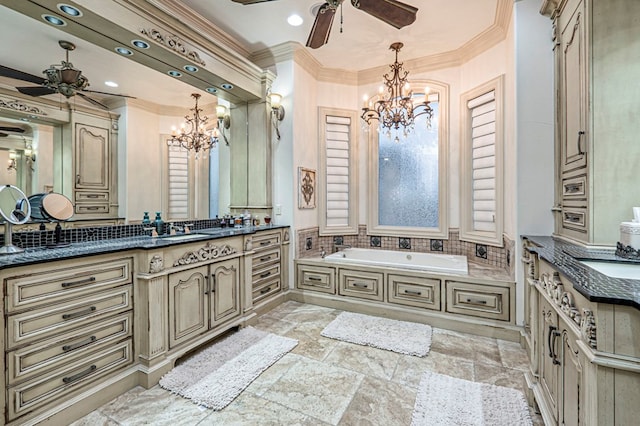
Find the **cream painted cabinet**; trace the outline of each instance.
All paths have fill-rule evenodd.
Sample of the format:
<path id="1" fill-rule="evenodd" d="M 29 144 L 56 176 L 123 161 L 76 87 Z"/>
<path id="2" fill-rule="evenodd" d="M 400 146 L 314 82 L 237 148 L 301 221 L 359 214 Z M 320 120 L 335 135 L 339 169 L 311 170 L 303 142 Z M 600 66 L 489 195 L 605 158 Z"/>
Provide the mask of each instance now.
<path id="1" fill-rule="evenodd" d="M 197 336 L 227 321 L 240 315 L 240 292 L 239 259 L 231 259 L 209 265 L 173 273 L 168 276 L 169 290 L 169 329 L 170 349 L 184 342 L 188 342 Z"/>
<path id="2" fill-rule="evenodd" d="M 539 383 L 547 405 L 548 405 L 555 421 L 557 422 L 558 392 L 559 362 L 557 358 L 558 348 L 558 338 L 561 334 L 558 328 L 558 320 L 556 312 L 549 303 L 544 300 L 540 302 L 540 311 L 538 316 L 539 328 L 538 346 L 540 363 L 539 368 Z"/>
<path id="3" fill-rule="evenodd" d="M 598 245 L 615 245 L 619 237 L 619 223 L 630 220 L 632 208 L 640 198 L 640 189 L 635 172 L 640 151 L 637 136 L 640 132 L 640 121 L 632 119 L 637 111 L 637 101 L 640 97 L 640 88 L 633 84 L 633 76 L 640 75 L 640 61 L 633 59 L 640 57 L 640 25 L 636 22 L 640 12 L 640 3 L 636 0 L 545 0 L 541 11 L 553 20 L 554 33 L 556 108 L 556 162 L 555 233 L 583 243 Z"/>

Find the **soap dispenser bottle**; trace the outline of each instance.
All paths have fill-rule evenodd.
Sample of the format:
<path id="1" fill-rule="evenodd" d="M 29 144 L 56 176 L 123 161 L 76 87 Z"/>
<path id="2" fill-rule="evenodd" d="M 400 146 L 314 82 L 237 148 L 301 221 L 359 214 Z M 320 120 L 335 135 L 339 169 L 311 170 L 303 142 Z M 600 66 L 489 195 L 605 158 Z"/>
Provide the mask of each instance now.
<path id="1" fill-rule="evenodd" d="M 164 223 L 161 217 L 161 212 L 156 212 L 156 216 L 154 222 L 154 227 L 155 227 L 158 234 L 158 235 L 162 235 L 164 232 Z"/>
<path id="2" fill-rule="evenodd" d="M 147 226 L 148 226 L 151 224 L 149 214 L 150 213 L 145 211 L 143 215 L 142 224 L 142 225 Z"/>

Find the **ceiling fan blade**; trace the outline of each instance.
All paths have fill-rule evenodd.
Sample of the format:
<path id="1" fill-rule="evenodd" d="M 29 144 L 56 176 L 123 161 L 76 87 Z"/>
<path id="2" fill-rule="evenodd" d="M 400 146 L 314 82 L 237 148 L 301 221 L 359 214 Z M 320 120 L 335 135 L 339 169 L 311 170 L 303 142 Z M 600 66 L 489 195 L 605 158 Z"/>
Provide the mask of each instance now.
<path id="1" fill-rule="evenodd" d="M 129 98 L 136 99 L 136 97 L 122 94 L 118 94 L 105 92 L 92 90 L 85 89 L 81 91 L 87 93 L 93 93 L 106 95 L 113 96 L 124 97 Z"/>
<path id="2" fill-rule="evenodd" d="M 353 6 L 373 16 L 394 27 L 399 29 L 405 26 L 412 24 L 416 19 L 418 8 L 395 0 L 350 0 Z"/>
<path id="3" fill-rule="evenodd" d="M 335 8 L 332 8 L 327 2 L 319 8 L 312 28 L 305 46 L 315 49 L 320 47 L 327 43 L 330 33 L 335 14 Z"/>
<path id="4" fill-rule="evenodd" d="M 23 128 L 17 127 L 0 126 L 0 131 L 5 131 L 17 133 L 24 133 L 25 131 Z"/>
<path id="5" fill-rule="evenodd" d="M 104 109 L 109 110 L 108 106 L 92 98 L 80 92 L 76 92 L 76 94 L 95 106 L 97 106 Z"/>
<path id="6" fill-rule="evenodd" d="M 274 0 L 231 0 L 237 3 L 240 3 L 244 5 L 271 1 L 276 1 Z"/>
<path id="7" fill-rule="evenodd" d="M 15 87 L 21 93 L 32 96 L 42 96 L 56 93 L 56 90 L 45 86 L 32 86 L 28 87 Z"/>
<path id="8" fill-rule="evenodd" d="M 0 76 L 2 76 L 24 81 L 31 82 L 37 84 L 42 84 L 46 83 L 46 79 L 24 72 L 0 65 Z"/>

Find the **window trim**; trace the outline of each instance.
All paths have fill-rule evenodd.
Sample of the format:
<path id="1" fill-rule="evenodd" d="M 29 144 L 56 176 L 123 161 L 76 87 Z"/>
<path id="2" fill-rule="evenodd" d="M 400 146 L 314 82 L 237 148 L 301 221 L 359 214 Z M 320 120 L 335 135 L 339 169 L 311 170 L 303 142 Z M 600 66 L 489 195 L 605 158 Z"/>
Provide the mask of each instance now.
<path id="1" fill-rule="evenodd" d="M 449 152 L 449 84 L 431 80 L 415 80 L 411 79 L 411 87 L 423 87 L 427 86 L 431 89 L 431 93 L 437 92 L 439 97 L 438 150 L 438 172 L 439 223 L 438 227 L 428 228 L 379 225 L 378 204 L 379 176 L 378 159 L 379 149 L 377 125 L 374 121 L 369 127 L 368 146 L 368 178 L 369 184 L 367 224 L 367 234 L 372 235 L 427 238 L 448 239 L 449 235 L 449 198 L 448 194 Z"/>
<path id="2" fill-rule="evenodd" d="M 358 192 L 358 180 L 359 176 L 357 160 L 358 156 L 359 118 L 356 111 L 344 109 L 324 107 L 318 107 L 318 147 L 319 169 L 317 174 L 318 190 L 317 188 L 319 235 L 358 235 L 358 207 L 359 203 Z M 326 174 L 327 162 L 326 152 L 327 148 L 326 141 L 326 116 L 346 117 L 350 119 L 349 132 L 349 193 L 348 224 L 344 226 L 327 226 L 327 178 Z"/>
<path id="3" fill-rule="evenodd" d="M 504 74 L 461 95 L 460 131 L 461 135 L 460 163 L 461 167 L 460 193 L 461 197 L 459 238 L 461 240 L 500 247 L 504 245 L 503 239 L 504 225 L 504 162 Z M 496 129 L 495 138 L 495 203 L 495 231 L 481 231 L 473 229 L 473 178 L 471 120 L 471 111 L 468 107 L 468 102 L 491 91 L 495 91 L 495 125 Z"/>

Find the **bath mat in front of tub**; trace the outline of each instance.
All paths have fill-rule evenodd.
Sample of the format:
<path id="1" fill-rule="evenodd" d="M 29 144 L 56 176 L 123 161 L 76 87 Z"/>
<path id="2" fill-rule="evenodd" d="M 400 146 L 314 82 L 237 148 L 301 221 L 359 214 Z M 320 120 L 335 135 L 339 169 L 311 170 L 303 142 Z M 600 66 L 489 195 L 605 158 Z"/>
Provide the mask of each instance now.
<path id="1" fill-rule="evenodd" d="M 528 407 L 523 393 L 515 389 L 488 384 L 469 381 L 431 372 L 425 372 L 419 385 L 412 417 L 412 426 L 446 426 L 453 425 L 484 426 L 500 426 L 504 425 L 523 426 L 531 426 L 532 422 Z"/>
<path id="2" fill-rule="evenodd" d="M 246 327 L 194 355 L 170 371 L 162 377 L 159 383 L 161 387 L 188 399 L 195 403 L 217 411 L 221 410 L 229 404 L 264 371 L 295 347 L 299 341 L 258 330 L 252 327 Z"/>
<path id="3" fill-rule="evenodd" d="M 343 312 L 320 332 L 322 336 L 348 342 L 415 356 L 424 357 L 429 352 L 432 335 L 432 329 L 429 325 L 401 321 L 347 312 Z"/>

